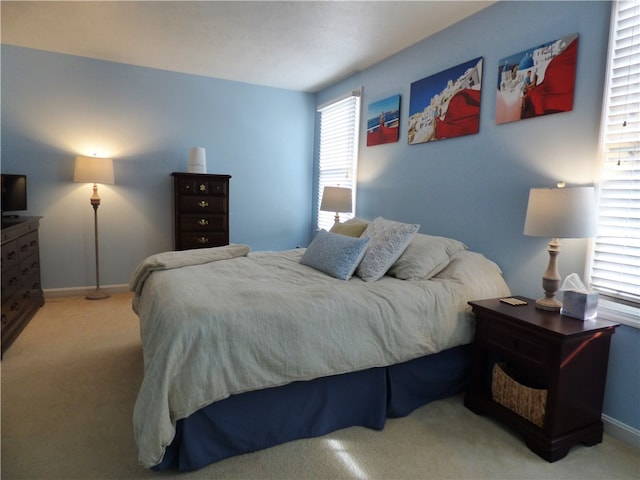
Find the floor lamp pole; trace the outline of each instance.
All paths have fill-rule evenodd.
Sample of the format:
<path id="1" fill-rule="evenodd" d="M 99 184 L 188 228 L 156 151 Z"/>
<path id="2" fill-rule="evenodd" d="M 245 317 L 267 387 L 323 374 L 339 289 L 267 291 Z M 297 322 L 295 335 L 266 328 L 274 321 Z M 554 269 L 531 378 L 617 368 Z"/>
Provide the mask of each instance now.
<path id="1" fill-rule="evenodd" d="M 96 300 L 109 298 L 110 294 L 101 290 L 100 291 L 99 268 L 99 257 L 98 224 L 98 208 L 100 204 L 100 198 L 98 195 L 98 189 L 97 184 L 94 183 L 93 190 L 93 194 L 91 198 L 91 204 L 94 210 L 94 226 L 95 248 L 96 283 L 96 289 L 85 297 L 90 300 Z"/>

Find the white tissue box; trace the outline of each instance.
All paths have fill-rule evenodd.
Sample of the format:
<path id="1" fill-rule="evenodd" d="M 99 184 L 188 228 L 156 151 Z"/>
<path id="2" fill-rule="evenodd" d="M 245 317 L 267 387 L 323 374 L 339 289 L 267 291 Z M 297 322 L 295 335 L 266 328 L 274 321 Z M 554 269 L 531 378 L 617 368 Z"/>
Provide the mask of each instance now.
<path id="1" fill-rule="evenodd" d="M 598 292 L 581 292 L 568 290 L 563 292 L 563 303 L 561 311 L 562 315 L 568 316 L 582 320 L 588 320 L 597 317 Z"/>

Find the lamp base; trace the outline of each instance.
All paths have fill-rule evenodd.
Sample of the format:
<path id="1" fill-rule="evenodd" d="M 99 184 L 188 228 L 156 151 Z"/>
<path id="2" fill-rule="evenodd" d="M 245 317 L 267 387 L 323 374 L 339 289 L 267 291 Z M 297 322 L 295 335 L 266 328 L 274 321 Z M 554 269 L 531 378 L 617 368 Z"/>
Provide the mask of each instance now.
<path id="1" fill-rule="evenodd" d="M 562 303 L 556 299 L 544 297 L 537 300 L 535 304 L 536 308 L 547 311 L 560 311 L 562 307 Z"/>
<path id="2" fill-rule="evenodd" d="M 99 289 L 97 289 L 87 294 L 85 298 L 89 300 L 99 300 L 108 298 L 111 296 L 109 293 Z"/>

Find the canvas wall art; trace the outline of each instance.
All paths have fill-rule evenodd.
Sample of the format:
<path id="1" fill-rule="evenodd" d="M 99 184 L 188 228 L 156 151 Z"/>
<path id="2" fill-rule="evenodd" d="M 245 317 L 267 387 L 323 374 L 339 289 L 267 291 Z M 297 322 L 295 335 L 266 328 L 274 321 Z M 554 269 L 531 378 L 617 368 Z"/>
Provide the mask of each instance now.
<path id="1" fill-rule="evenodd" d="M 410 91 L 410 107 L 408 129 L 408 144 L 416 144 L 478 133 L 480 112 L 482 70 L 483 58 L 479 57 L 431 76 L 412 83 Z"/>
<path id="2" fill-rule="evenodd" d="M 575 33 L 507 57 L 500 60 L 499 66 L 496 102 L 496 125 L 555 113 L 573 110 L 573 104 L 578 48 L 578 34 Z"/>
<path id="3" fill-rule="evenodd" d="M 371 146 L 395 142 L 399 141 L 400 95 L 397 95 L 372 103 L 368 106 L 367 119 L 367 146 Z"/>

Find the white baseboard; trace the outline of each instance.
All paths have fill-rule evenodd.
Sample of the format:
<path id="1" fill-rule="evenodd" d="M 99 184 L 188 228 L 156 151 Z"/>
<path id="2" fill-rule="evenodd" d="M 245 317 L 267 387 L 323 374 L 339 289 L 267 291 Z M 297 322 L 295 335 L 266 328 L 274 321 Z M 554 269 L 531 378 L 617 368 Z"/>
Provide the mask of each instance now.
<path id="1" fill-rule="evenodd" d="M 604 431 L 608 434 L 636 448 L 640 448 L 640 430 L 631 427 L 615 419 L 603 414 L 602 419 L 604 426 Z"/>
<path id="2" fill-rule="evenodd" d="M 83 296 L 96 289 L 93 287 L 71 287 L 69 288 L 62 288 L 46 289 L 43 291 L 45 299 L 78 296 Z M 101 290 L 111 294 L 129 292 L 129 284 L 122 284 L 118 285 L 101 286 Z"/>

